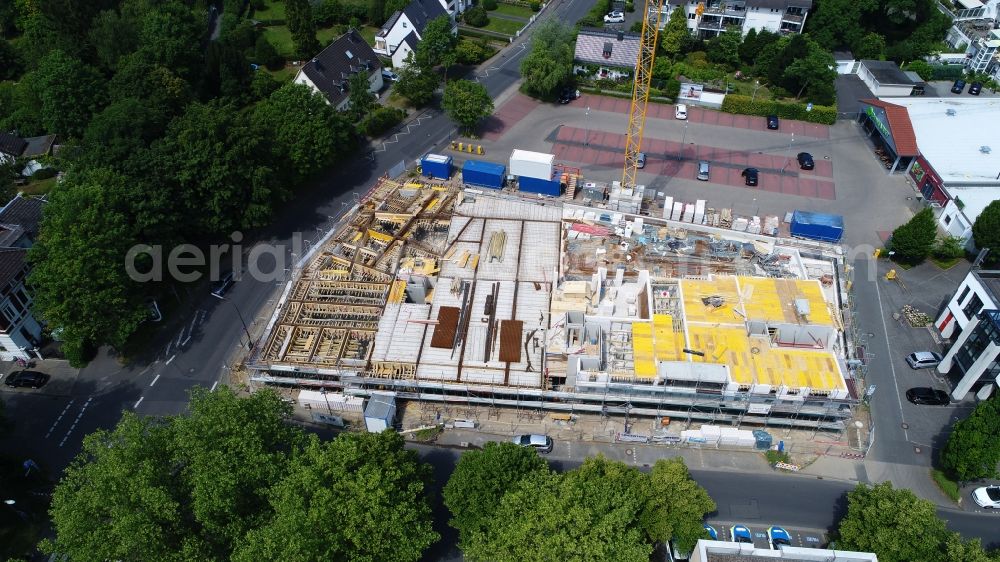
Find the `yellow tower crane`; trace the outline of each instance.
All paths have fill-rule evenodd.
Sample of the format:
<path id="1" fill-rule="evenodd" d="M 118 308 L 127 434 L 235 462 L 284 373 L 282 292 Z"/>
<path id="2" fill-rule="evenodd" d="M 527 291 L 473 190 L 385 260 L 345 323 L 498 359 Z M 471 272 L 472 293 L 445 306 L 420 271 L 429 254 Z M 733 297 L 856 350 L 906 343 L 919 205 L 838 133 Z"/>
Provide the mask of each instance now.
<path id="1" fill-rule="evenodd" d="M 664 0 L 646 0 L 640 44 L 637 60 L 630 109 L 625 151 L 625 161 L 622 179 L 622 187 L 635 187 L 638 162 L 646 116 L 650 86 L 655 58 L 657 41 Z"/>

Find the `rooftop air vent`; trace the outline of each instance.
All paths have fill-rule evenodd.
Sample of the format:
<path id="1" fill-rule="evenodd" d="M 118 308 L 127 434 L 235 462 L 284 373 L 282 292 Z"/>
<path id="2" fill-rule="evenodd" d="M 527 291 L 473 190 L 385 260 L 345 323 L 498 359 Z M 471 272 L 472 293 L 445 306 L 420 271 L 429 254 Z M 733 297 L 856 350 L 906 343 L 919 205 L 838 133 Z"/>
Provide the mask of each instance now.
<path id="1" fill-rule="evenodd" d="M 991 150 L 992 149 L 988 146 L 984 145 L 979 148 L 980 152 L 984 154 L 990 154 Z"/>
<path id="2" fill-rule="evenodd" d="M 624 32 L 620 30 L 617 33 L 617 39 L 619 42 L 624 40 Z"/>
<path id="3" fill-rule="evenodd" d="M 946 115 L 951 116 L 955 116 L 957 113 L 955 109 L 950 108 L 946 110 Z"/>

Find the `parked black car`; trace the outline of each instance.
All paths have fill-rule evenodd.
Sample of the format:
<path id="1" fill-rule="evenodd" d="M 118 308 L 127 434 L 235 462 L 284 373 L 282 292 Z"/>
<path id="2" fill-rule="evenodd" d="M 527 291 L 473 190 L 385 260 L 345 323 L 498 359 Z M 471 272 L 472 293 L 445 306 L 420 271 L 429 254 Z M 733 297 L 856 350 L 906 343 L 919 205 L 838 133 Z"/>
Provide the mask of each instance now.
<path id="1" fill-rule="evenodd" d="M 755 168 L 745 168 L 741 174 L 745 180 L 745 184 L 748 186 L 758 186 L 758 170 Z"/>
<path id="2" fill-rule="evenodd" d="M 950 398 L 948 394 L 942 390 L 925 387 L 918 387 L 907 390 L 906 395 L 907 400 L 916 405 L 946 405 L 950 403 Z"/>
<path id="3" fill-rule="evenodd" d="M 13 388 L 22 387 L 27 387 L 36 389 L 46 384 L 50 378 L 50 375 L 34 371 L 23 370 L 8 375 L 4 381 L 6 385 Z"/>
<path id="4" fill-rule="evenodd" d="M 806 152 L 800 152 L 797 156 L 797 160 L 799 165 L 801 169 L 806 170 L 814 170 L 814 162 L 813 158 L 811 154 Z"/>
<path id="5" fill-rule="evenodd" d="M 951 92 L 957 94 L 961 94 L 966 86 L 966 82 L 963 80 L 956 80 L 951 88 Z"/>
<path id="6" fill-rule="evenodd" d="M 982 84 L 979 82 L 973 82 L 969 87 L 968 93 L 972 95 L 976 95 L 976 96 L 980 95 L 982 88 Z"/>
<path id="7" fill-rule="evenodd" d="M 231 270 L 221 279 L 212 284 L 212 296 L 222 299 L 235 282 L 234 274 Z"/>
<path id="8" fill-rule="evenodd" d="M 579 97 L 578 91 L 574 89 L 570 88 L 565 88 L 560 92 L 559 103 L 562 104 L 567 104 Z"/>
<path id="9" fill-rule="evenodd" d="M 767 129 L 774 130 L 779 130 L 779 120 L 777 115 L 768 115 L 767 118 Z"/>

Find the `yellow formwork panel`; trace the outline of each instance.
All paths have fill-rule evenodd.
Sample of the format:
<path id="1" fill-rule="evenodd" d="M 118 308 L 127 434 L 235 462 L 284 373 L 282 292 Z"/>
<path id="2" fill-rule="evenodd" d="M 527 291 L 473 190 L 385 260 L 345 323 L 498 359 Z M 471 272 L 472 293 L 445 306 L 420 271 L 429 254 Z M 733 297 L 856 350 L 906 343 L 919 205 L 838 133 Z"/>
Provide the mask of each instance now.
<path id="1" fill-rule="evenodd" d="M 675 332 L 673 328 L 673 320 L 672 316 L 665 314 L 655 314 L 653 324 L 654 330 L 655 358 L 659 361 L 676 361 L 684 358 L 682 351 L 685 345 L 683 332 Z"/>
<path id="2" fill-rule="evenodd" d="M 371 229 L 367 229 L 367 233 L 370 238 L 384 242 L 390 242 L 393 240 L 393 236 L 375 231 Z"/>
<path id="3" fill-rule="evenodd" d="M 734 307 L 739 303 L 739 295 L 736 277 L 718 277 L 711 281 L 692 279 L 681 280 L 680 284 L 683 300 L 685 319 L 689 322 L 701 322 L 721 324 L 743 325 L 743 320 L 734 311 Z M 722 307 L 714 307 L 703 303 L 702 299 L 713 296 L 721 296 L 724 302 Z"/>
<path id="4" fill-rule="evenodd" d="M 749 277 L 739 278 L 740 291 L 748 319 L 795 323 L 799 322 L 795 307 L 795 299 L 806 299 L 810 306 L 808 324 L 828 326 L 833 325 L 830 312 L 818 281 L 812 280 L 778 279 Z"/>
<path id="5" fill-rule="evenodd" d="M 406 282 L 401 280 L 397 280 L 393 282 L 387 301 L 390 304 L 397 304 L 402 303 L 405 295 Z"/>
<path id="6" fill-rule="evenodd" d="M 632 322 L 632 336 L 633 360 L 635 375 L 639 378 L 654 378 L 656 375 L 656 364 L 654 359 L 653 344 L 653 327 L 651 323 L 645 322 Z"/>
<path id="7" fill-rule="evenodd" d="M 743 329 L 712 326 L 689 326 L 690 348 L 705 353 L 704 357 L 691 356 L 691 361 L 724 364 L 729 366 L 733 381 L 739 384 L 768 384 L 773 386 L 804 387 L 824 391 L 844 388 L 845 383 L 833 354 L 827 351 L 770 347 L 766 341 L 748 337 Z"/>

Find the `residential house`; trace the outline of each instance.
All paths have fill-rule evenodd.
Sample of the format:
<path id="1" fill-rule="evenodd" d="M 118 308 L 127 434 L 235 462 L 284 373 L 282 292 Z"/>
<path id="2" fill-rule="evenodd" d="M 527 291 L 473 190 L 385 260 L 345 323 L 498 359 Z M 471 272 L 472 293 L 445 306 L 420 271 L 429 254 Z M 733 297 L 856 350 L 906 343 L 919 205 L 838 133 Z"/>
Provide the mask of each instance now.
<path id="1" fill-rule="evenodd" d="M 369 92 L 379 92 L 383 88 L 382 65 L 376 54 L 363 38 L 353 29 L 338 38 L 322 51 L 303 65 L 294 79 L 295 83 L 303 84 L 324 95 L 329 103 L 338 110 L 346 109 L 349 102 L 349 82 L 352 75 L 362 72 L 368 74 Z"/>
<path id="2" fill-rule="evenodd" d="M 415 49 L 427 24 L 432 20 L 441 16 L 448 16 L 453 17 L 454 12 L 449 13 L 448 6 L 457 2 L 462 2 L 466 0 L 452 0 L 448 2 L 444 0 L 412 0 L 403 10 L 394 12 L 376 35 L 375 40 L 374 52 L 380 55 L 388 57 L 392 60 L 393 67 L 400 68 L 406 65 L 406 59 Z M 457 34 L 457 26 L 452 18 L 453 24 L 452 32 Z"/>
<path id="3" fill-rule="evenodd" d="M 965 65 L 970 72 L 978 72 L 990 74 L 996 79 L 1000 79 L 1000 32 L 995 28 L 997 19 L 1000 15 L 1000 0 L 943 0 L 937 4 L 944 11 L 952 17 L 953 23 L 945 38 L 945 42 L 954 48 L 964 48 L 964 53 L 956 54 L 957 62 Z M 945 60 L 945 55 L 940 55 L 941 60 Z"/>
<path id="4" fill-rule="evenodd" d="M 985 399 L 985 394 L 993 391 L 1000 375 L 1000 313 L 997 309 L 1000 304 L 1000 272 L 973 268 L 967 275 L 936 320 L 935 325 L 942 337 L 950 339 L 952 343 L 938 368 L 938 372 L 949 377 L 956 384 L 951 394 L 955 400 L 962 400 L 970 391 Z"/>
<path id="5" fill-rule="evenodd" d="M 857 70 L 857 74 L 873 94 L 877 97 L 911 96 L 914 88 L 917 82 L 901 70 L 894 61 L 861 60 Z"/>
<path id="6" fill-rule="evenodd" d="M 641 41 L 639 34 L 620 31 L 609 31 L 594 29 L 581 29 L 577 37 L 574 58 L 574 73 L 588 72 L 597 66 L 594 78 L 615 80 L 630 77 L 634 74 Z"/>
<path id="7" fill-rule="evenodd" d="M 55 135 L 49 135 L 24 138 L 12 133 L 0 132 L 0 165 L 20 159 L 31 159 L 51 154 L 56 137 Z"/>
<path id="8" fill-rule="evenodd" d="M 715 37 L 730 27 L 738 27 L 743 35 L 753 29 L 760 31 L 765 30 L 784 34 L 801 33 L 808 13 L 812 6 L 812 0 L 669 0 L 661 17 L 661 27 L 665 26 L 673 9 L 680 8 L 685 10 L 687 16 L 689 30 L 698 37 L 704 39 Z"/>
<path id="9" fill-rule="evenodd" d="M 29 269 L 27 258 L 28 249 L 36 239 L 45 201 L 41 198 L 18 196 L 6 204 L 0 211 L 0 360 L 10 361 L 18 358 L 29 360 L 31 353 L 40 343 L 42 338 L 42 326 L 31 313 L 32 298 L 25 285 Z"/>

